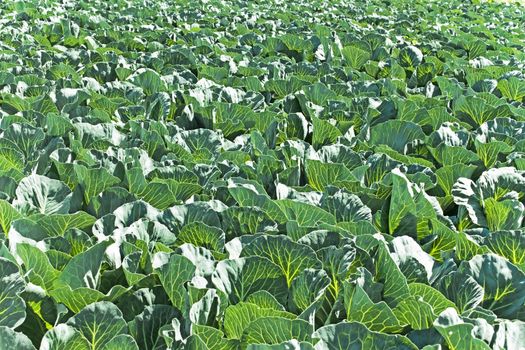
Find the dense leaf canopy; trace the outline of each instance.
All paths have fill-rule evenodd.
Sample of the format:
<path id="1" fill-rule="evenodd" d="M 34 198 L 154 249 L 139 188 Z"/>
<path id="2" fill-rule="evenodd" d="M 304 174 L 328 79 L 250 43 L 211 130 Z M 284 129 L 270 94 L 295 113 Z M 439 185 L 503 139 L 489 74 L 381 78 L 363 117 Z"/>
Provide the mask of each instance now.
<path id="1" fill-rule="evenodd" d="M 521 7 L 464 1 L 384 0 L 329 1 L 161 0 L 8 0 L 0 2 L 0 349 L 39 350 L 231 350 L 470 349 L 520 350 L 525 343 L 525 10 Z"/>

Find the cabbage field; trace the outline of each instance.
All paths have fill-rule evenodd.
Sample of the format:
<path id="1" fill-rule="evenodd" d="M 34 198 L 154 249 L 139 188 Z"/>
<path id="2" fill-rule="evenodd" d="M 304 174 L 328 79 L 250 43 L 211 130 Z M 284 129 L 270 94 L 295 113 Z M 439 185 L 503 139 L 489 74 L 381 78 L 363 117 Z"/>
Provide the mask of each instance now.
<path id="1" fill-rule="evenodd" d="M 0 350 L 524 350 L 525 343 L 525 7 L 465 0 L 263 0 L 4 0 L 0 2 Z"/>

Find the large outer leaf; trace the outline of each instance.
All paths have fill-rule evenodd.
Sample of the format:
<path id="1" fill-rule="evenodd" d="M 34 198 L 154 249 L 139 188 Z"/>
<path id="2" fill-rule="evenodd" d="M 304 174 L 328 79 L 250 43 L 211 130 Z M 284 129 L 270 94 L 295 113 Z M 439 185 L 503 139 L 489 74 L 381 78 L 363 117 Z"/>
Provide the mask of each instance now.
<path id="1" fill-rule="evenodd" d="M 363 49 L 359 47 L 355 46 L 347 46 L 342 49 L 341 52 L 347 64 L 351 67 L 359 70 L 371 57 L 370 53 Z"/>
<path id="2" fill-rule="evenodd" d="M 82 253 L 73 257 L 62 271 L 55 283 L 56 287 L 65 286 L 71 287 L 73 289 L 84 287 L 88 287 L 96 289 L 99 277 L 99 273 L 100 266 L 104 257 L 104 253 L 109 244 L 108 242 L 101 242 Z"/>
<path id="3" fill-rule="evenodd" d="M 228 350 L 233 350 L 238 349 L 239 341 L 235 339 L 227 339 L 224 337 L 224 333 L 217 329 L 212 327 L 199 325 L 195 325 L 192 329 L 193 333 L 199 337 L 206 345 L 209 349 Z"/>
<path id="4" fill-rule="evenodd" d="M 414 68 L 421 64 L 423 60 L 423 54 L 420 49 L 414 46 L 407 46 L 400 51 L 399 56 L 399 60 L 402 66 L 412 68 Z"/>
<path id="5" fill-rule="evenodd" d="M 394 306 L 399 302 L 403 300 L 410 295 L 410 293 L 406 278 L 399 269 L 383 243 L 379 242 L 376 255 L 375 277 L 376 281 L 383 283 L 384 287 L 383 292 L 383 298 L 389 305 Z"/>
<path id="6" fill-rule="evenodd" d="M 293 281 L 290 288 L 291 298 L 295 307 L 300 311 L 304 311 L 323 296 L 331 281 L 325 270 L 304 269 Z"/>
<path id="7" fill-rule="evenodd" d="M 474 224 L 494 230 L 516 229 L 520 227 L 525 213 L 525 208 L 518 199 L 525 191 L 525 178 L 524 174 L 514 168 L 506 167 L 489 169 L 482 174 L 476 183 L 470 179 L 464 178 L 459 178 L 453 187 L 452 192 L 455 203 L 465 208 L 469 218 Z"/>
<path id="8" fill-rule="evenodd" d="M 164 91 L 166 88 L 164 83 L 161 79 L 158 73 L 150 69 L 141 70 L 137 71 L 134 75 L 129 78 L 134 84 L 142 88 L 147 95 L 151 95 L 157 92 Z"/>
<path id="9" fill-rule="evenodd" d="M 87 306 L 73 317 L 68 320 L 66 324 L 72 327 L 82 334 L 88 341 L 92 350 L 101 350 L 114 338 L 121 334 L 127 334 L 127 325 L 125 321 L 122 317 L 121 311 L 113 304 L 109 302 L 97 302 Z"/>
<path id="10" fill-rule="evenodd" d="M 433 312 L 432 307 L 427 303 L 421 300 L 414 298 L 407 298 L 399 303 L 393 311 L 400 323 L 410 325 L 411 328 L 415 330 L 425 330 L 430 329 L 436 316 Z"/>
<path id="11" fill-rule="evenodd" d="M 282 210 L 289 221 L 296 221 L 301 226 L 315 226 L 321 224 L 335 224 L 336 220 L 334 216 L 326 211 L 316 206 L 301 202 L 285 199 L 276 201 L 277 204 Z"/>
<path id="12" fill-rule="evenodd" d="M 280 317 L 270 316 L 261 318 L 260 318 L 250 323 L 243 333 L 241 341 L 242 346 L 249 344 L 278 344 L 288 340 L 295 339 L 299 341 L 309 341 L 311 338 L 312 329 L 310 324 L 306 321 L 297 319 L 293 320 Z"/>
<path id="13" fill-rule="evenodd" d="M 391 234 L 400 234 L 411 235 L 415 237 L 423 237 L 429 234 L 428 225 L 428 220 L 434 219 L 440 210 L 439 206 L 435 200 L 426 194 L 424 190 L 410 182 L 405 175 L 396 169 L 392 170 L 392 193 L 390 201 L 389 216 L 389 230 Z"/>
<path id="14" fill-rule="evenodd" d="M 113 338 L 108 342 L 104 345 L 103 350 L 140 350 L 139 345 L 138 347 L 137 343 L 134 338 L 127 334 L 120 334 Z"/>
<path id="15" fill-rule="evenodd" d="M 314 333 L 313 337 L 320 339 L 316 346 L 316 350 L 357 350 L 374 349 L 397 350 L 416 350 L 417 348 L 408 338 L 398 335 L 392 335 L 370 331 L 363 324 L 356 322 L 341 322 L 341 323 L 325 326 L 319 329 Z"/>
<path id="16" fill-rule="evenodd" d="M 153 305 L 145 308 L 145 310 L 139 315 L 138 315 L 128 324 L 130 333 L 137 342 L 140 349 L 145 350 L 155 349 L 158 342 L 159 334 L 160 329 L 165 325 L 171 322 L 172 318 L 180 317 L 180 313 L 173 307 L 166 305 Z"/>
<path id="17" fill-rule="evenodd" d="M 448 347 L 454 349 L 462 350 L 463 349 L 467 350 L 470 349 L 489 350 L 490 348 L 487 344 L 480 339 L 476 338 L 473 331 L 475 325 L 466 323 L 460 318 L 455 310 L 451 308 L 448 308 L 440 314 L 434 323 L 435 327 L 445 340 Z"/>
<path id="18" fill-rule="evenodd" d="M 352 174 L 343 164 L 325 163 L 315 160 L 306 160 L 306 173 L 309 185 L 316 190 L 323 191 L 327 186 L 335 184 L 339 182 L 356 180 Z"/>
<path id="19" fill-rule="evenodd" d="M 29 350 L 34 350 L 36 349 L 27 336 L 22 333 L 16 332 L 10 328 L 4 326 L 0 326 L 0 348 L 3 349 Z"/>
<path id="20" fill-rule="evenodd" d="M 88 305 L 97 302 L 105 300 L 109 301 L 113 301 L 119 298 L 128 290 L 121 285 L 116 285 L 111 288 L 107 295 L 95 289 L 84 287 L 73 289 L 68 286 L 64 286 L 53 289 L 50 294 L 57 303 L 61 303 L 68 307 L 72 312 L 79 312 Z"/>
<path id="21" fill-rule="evenodd" d="M 177 237 L 177 240 L 181 242 L 194 244 L 194 245 L 203 247 L 217 251 L 221 251 L 224 249 L 225 239 L 225 233 L 219 228 L 207 225 L 201 222 L 195 222 L 186 225 L 182 228 Z"/>
<path id="22" fill-rule="evenodd" d="M 190 260 L 181 255 L 175 254 L 171 254 L 169 260 L 157 270 L 160 280 L 174 306 L 180 310 L 184 310 L 187 296 L 187 292 L 185 288 L 185 283 L 190 280 L 191 280 L 195 272 L 195 267 Z"/>
<path id="23" fill-rule="evenodd" d="M 84 229 L 91 227 L 96 220 L 94 217 L 82 211 L 78 211 L 73 214 L 53 214 L 49 215 L 37 214 L 31 216 L 31 218 L 38 225 L 50 236 L 63 236 L 66 231 L 71 228 Z"/>
<path id="24" fill-rule="evenodd" d="M 431 306 L 435 315 L 437 316 L 447 308 L 455 308 L 455 305 L 436 289 L 435 289 L 428 285 L 420 283 L 410 283 L 409 287 L 411 294 L 416 298 L 425 302 Z"/>
<path id="25" fill-rule="evenodd" d="M 22 179 L 16 191 L 16 197 L 12 204 L 20 212 L 24 214 L 65 214 L 69 212 L 72 194 L 69 188 L 63 182 L 39 175 L 34 174 Z"/>
<path id="26" fill-rule="evenodd" d="M 500 231 L 492 232 L 486 237 L 484 241 L 491 251 L 508 259 L 512 263 L 522 268 L 522 271 L 525 266 L 525 233 L 521 230 L 513 230 L 511 231 Z"/>
<path id="27" fill-rule="evenodd" d="M 11 141 L 17 145 L 20 151 L 22 151 L 26 158 L 27 159 L 31 158 L 33 153 L 45 138 L 45 134 L 41 128 L 36 128 L 26 123 L 22 124 L 15 123 L 8 127 L 2 135 L 2 138 Z"/>
<path id="28" fill-rule="evenodd" d="M 78 179 L 78 182 L 81 187 L 83 191 L 85 204 L 89 204 L 92 198 L 100 193 L 106 189 L 120 182 L 119 178 L 112 175 L 104 168 L 95 168 L 91 169 L 81 165 L 75 164 L 74 167 L 75 174 Z"/>
<path id="29" fill-rule="evenodd" d="M 6 236 L 9 231 L 11 224 L 11 222 L 15 220 L 21 216 L 15 208 L 8 202 L 2 199 L 0 199 L 0 228 L 2 228 L 2 230 Z"/>
<path id="30" fill-rule="evenodd" d="M 241 339 L 243 333 L 250 323 L 260 318 L 273 316 L 274 317 L 280 317 L 290 319 L 294 319 L 295 315 L 289 312 L 277 310 L 269 308 L 262 308 L 254 304 L 242 302 L 235 305 L 230 306 L 226 309 L 224 317 L 224 330 L 228 338 L 235 339 Z"/>
<path id="31" fill-rule="evenodd" d="M 320 119 L 316 117 L 313 117 L 312 120 L 313 129 L 312 134 L 312 145 L 315 149 L 319 149 L 321 146 L 328 145 L 336 143 L 338 137 L 342 136 L 341 132 L 336 127 L 325 120 Z"/>
<path id="32" fill-rule="evenodd" d="M 297 275 L 303 270 L 309 268 L 321 268 L 321 263 L 317 258 L 314 251 L 310 247 L 294 242 L 286 236 L 262 236 L 255 239 L 243 249 L 241 256 L 258 256 L 266 258 L 271 261 L 281 269 L 289 287 Z"/>
<path id="33" fill-rule="evenodd" d="M 348 321 L 355 321 L 365 325 L 368 328 L 373 331 L 389 333 L 393 333 L 400 332 L 403 328 L 401 323 L 388 305 L 383 301 L 376 303 L 373 302 L 361 286 L 350 283 L 346 283 L 344 286 L 344 295 L 345 307 Z M 370 316 L 374 314 L 374 318 Z"/>
<path id="34" fill-rule="evenodd" d="M 322 196 L 320 203 L 322 208 L 331 213 L 335 216 L 337 221 L 350 222 L 367 221 L 371 221 L 372 215 L 370 208 L 363 204 L 363 203 L 359 197 L 355 195 L 342 190 L 338 190 L 334 194 L 333 191 L 329 191 Z"/>
<path id="35" fill-rule="evenodd" d="M 59 275 L 59 272 L 51 264 L 48 257 L 40 249 L 29 244 L 22 243 L 17 245 L 17 253 L 23 263 L 28 275 L 29 280 L 33 283 L 47 290 L 51 290 L 55 281 Z"/>
<path id="36" fill-rule="evenodd" d="M 484 290 L 482 286 L 478 284 L 474 278 L 463 273 L 455 272 L 444 277 L 440 282 L 440 289 L 447 298 L 455 303 L 456 307 L 459 311 L 465 311 L 474 308 L 482 303 L 484 296 Z"/>
<path id="37" fill-rule="evenodd" d="M 92 349 L 87 339 L 77 330 L 73 327 L 65 324 L 59 324 L 47 332 L 44 336 L 41 343 L 40 350 L 59 350 L 63 349 L 82 350 L 87 350 Z"/>
<path id="38" fill-rule="evenodd" d="M 466 97 L 462 96 L 455 102 L 454 109 L 459 118 L 476 127 L 481 125 L 488 121 L 501 117 L 506 117 L 509 112 L 508 105 L 503 105 L 496 107 L 491 106 L 481 98 L 473 96 L 468 96 Z"/>
<path id="39" fill-rule="evenodd" d="M 15 328 L 23 323 L 26 316 L 26 302 L 18 295 L 24 290 L 24 281 L 18 273 L 18 267 L 12 262 L 4 258 L 0 258 L 0 327 L 6 327 Z"/>
<path id="40" fill-rule="evenodd" d="M 216 270 L 212 276 L 212 282 L 217 288 L 228 295 L 230 302 L 234 304 L 244 300 L 251 294 L 260 290 L 266 290 L 275 296 L 280 301 L 287 293 L 285 278 L 280 268 L 266 258 L 258 257 L 241 258 L 225 260 L 220 261 L 217 265 Z"/>
<path id="41" fill-rule="evenodd" d="M 409 281 L 420 281 L 426 283 L 431 279 L 434 266 L 434 262 L 431 256 L 424 252 L 413 238 L 406 236 L 402 236 L 400 237 L 396 237 L 391 243 L 391 248 L 393 251 L 391 255 L 393 259 L 399 267 L 402 272 Z"/>
<path id="42" fill-rule="evenodd" d="M 525 274 L 514 265 L 498 255 L 492 254 L 486 254 L 476 256 L 461 265 L 461 270 L 470 275 L 482 286 L 485 293 L 483 300 L 483 306 L 493 311 L 501 317 L 512 318 L 522 309 L 525 302 Z"/>
<path id="43" fill-rule="evenodd" d="M 24 156 L 21 152 L 16 149 L 16 145 L 12 143 L 6 144 L 8 142 L 4 141 L 0 145 L 1 145 L 0 154 L 0 172 L 8 174 L 13 177 L 20 179 L 24 177 L 23 173 L 24 165 Z"/>
<path id="44" fill-rule="evenodd" d="M 390 120 L 371 128 L 370 135 L 370 145 L 386 145 L 398 152 L 404 154 L 404 149 L 407 144 L 408 143 L 417 139 L 425 140 L 425 135 L 420 126 L 412 122 L 400 120 Z"/>
<path id="45" fill-rule="evenodd" d="M 510 100 L 515 101 L 521 102 L 525 96 L 525 81 L 516 77 L 511 77 L 508 79 L 503 79 L 499 81 L 497 87 L 503 96 Z"/>

